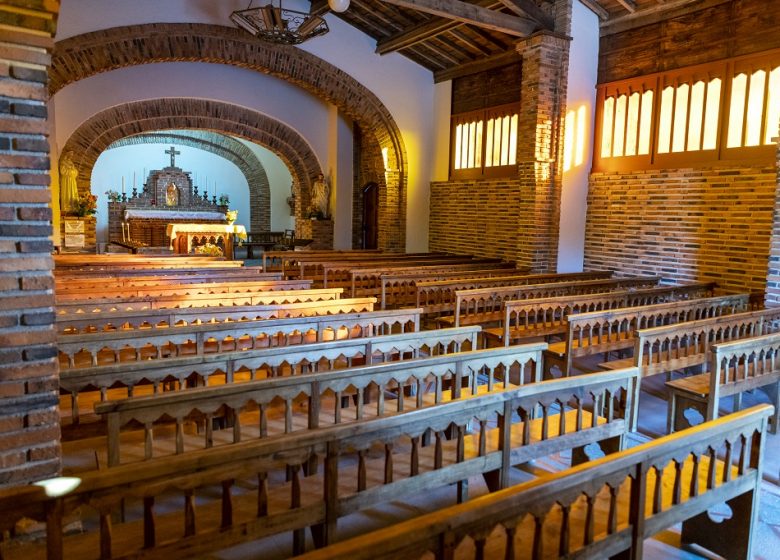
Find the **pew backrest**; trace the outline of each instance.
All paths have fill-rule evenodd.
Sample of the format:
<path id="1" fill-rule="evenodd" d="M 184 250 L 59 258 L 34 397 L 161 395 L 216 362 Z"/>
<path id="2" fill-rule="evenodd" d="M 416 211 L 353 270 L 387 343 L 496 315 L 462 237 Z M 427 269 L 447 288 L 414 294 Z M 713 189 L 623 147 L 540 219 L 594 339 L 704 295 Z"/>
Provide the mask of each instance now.
<path id="1" fill-rule="evenodd" d="M 102 286 L 79 287 L 67 284 L 59 286 L 54 290 L 58 302 L 87 300 L 106 301 L 113 301 L 144 297 L 187 296 L 211 294 L 232 294 L 277 291 L 305 290 L 311 288 L 311 281 L 301 280 L 290 281 L 286 280 L 236 281 L 228 281 L 170 284 L 162 286 L 141 286 L 130 288 L 120 287 L 107 283 Z"/>
<path id="2" fill-rule="evenodd" d="M 458 544 L 470 537 L 476 550 L 504 550 L 507 558 L 513 558 L 522 549 L 535 558 L 642 558 L 645 540 L 682 521 L 683 543 L 696 543 L 726 558 L 752 558 L 760 489 L 767 420 L 771 407 L 762 405 L 584 464 L 378 530 L 300 556 L 300 560 L 333 560 L 337 559 L 374 560 L 420 557 L 426 552 L 437 558 L 447 558 Z M 689 459 L 695 457 L 693 477 L 699 477 L 699 464 L 720 462 L 720 472 L 713 467 L 705 483 L 689 483 L 682 468 L 671 469 L 664 476 L 663 467 L 676 458 Z M 732 506 L 732 517 L 727 526 L 709 517 L 706 510 L 725 501 Z M 633 487 L 625 503 L 618 500 L 619 486 L 631 478 Z M 568 515 L 577 509 L 576 501 L 584 502 L 581 518 L 572 514 L 568 523 L 561 522 L 558 512 L 562 510 Z M 664 487 L 681 488 L 691 488 L 674 496 L 669 504 L 663 495 Z M 715 450 L 727 449 L 726 459 L 718 462 Z M 521 526 L 531 517 L 531 529 L 522 533 Z M 493 549 L 485 546 L 491 534 L 496 535 Z M 585 537 L 572 547 L 573 535 Z M 605 496 L 602 509 L 595 506 L 600 502 L 599 493 Z M 594 532 L 594 525 L 605 529 Z M 654 482 L 667 478 L 663 485 Z"/>

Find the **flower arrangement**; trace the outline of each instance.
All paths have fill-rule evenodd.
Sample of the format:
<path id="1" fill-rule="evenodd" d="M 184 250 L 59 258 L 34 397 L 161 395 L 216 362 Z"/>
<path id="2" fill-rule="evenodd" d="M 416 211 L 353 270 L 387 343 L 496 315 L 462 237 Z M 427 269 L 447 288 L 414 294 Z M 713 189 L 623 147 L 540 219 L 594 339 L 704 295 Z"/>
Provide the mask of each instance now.
<path id="1" fill-rule="evenodd" d="M 77 201 L 74 205 L 73 210 L 76 216 L 82 217 L 91 216 L 97 213 L 97 196 L 89 193 L 85 193 L 80 195 Z"/>
<path id="2" fill-rule="evenodd" d="M 238 212 L 237 210 L 227 210 L 225 214 L 225 218 L 228 224 L 233 224 L 237 218 Z"/>
<path id="3" fill-rule="evenodd" d="M 229 198 L 227 195 L 223 194 L 219 196 L 218 203 L 221 206 L 226 206 L 230 203 Z"/>
<path id="4" fill-rule="evenodd" d="M 206 243 L 206 244 L 195 247 L 194 251 L 196 254 L 209 256 L 220 257 L 225 256 L 222 250 L 219 246 L 210 243 Z"/>
<path id="5" fill-rule="evenodd" d="M 107 197 L 110 202 L 115 202 L 119 201 L 120 197 L 120 196 L 119 192 L 111 189 L 109 189 L 104 193 Z"/>

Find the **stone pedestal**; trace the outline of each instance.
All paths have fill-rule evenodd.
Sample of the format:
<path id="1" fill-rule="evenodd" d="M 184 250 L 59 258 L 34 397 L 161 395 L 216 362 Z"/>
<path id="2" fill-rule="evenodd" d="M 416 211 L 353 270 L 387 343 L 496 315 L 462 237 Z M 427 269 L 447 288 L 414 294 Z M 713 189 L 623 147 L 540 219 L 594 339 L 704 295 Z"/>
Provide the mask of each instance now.
<path id="1" fill-rule="evenodd" d="M 308 246 L 309 249 L 318 249 L 322 250 L 333 249 L 333 239 L 334 233 L 333 220 L 302 220 L 298 229 L 297 237 L 304 239 L 313 239 L 313 243 Z"/>

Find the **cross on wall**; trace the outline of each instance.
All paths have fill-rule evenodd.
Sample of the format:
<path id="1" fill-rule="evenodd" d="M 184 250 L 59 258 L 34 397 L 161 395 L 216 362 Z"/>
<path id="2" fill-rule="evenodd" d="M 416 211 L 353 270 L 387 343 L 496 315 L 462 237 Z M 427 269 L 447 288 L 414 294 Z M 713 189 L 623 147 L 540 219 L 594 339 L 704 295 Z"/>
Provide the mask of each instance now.
<path id="1" fill-rule="evenodd" d="M 175 156 L 181 154 L 181 152 L 176 150 L 174 146 L 171 146 L 170 150 L 165 150 L 165 153 L 170 155 L 171 160 L 170 165 L 170 167 L 175 167 Z"/>

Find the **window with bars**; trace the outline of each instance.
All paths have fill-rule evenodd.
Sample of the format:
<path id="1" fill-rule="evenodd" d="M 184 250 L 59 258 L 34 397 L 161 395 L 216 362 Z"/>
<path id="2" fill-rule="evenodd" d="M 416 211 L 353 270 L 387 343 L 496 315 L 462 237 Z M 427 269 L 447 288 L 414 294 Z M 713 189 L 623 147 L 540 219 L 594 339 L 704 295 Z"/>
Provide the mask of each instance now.
<path id="1" fill-rule="evenodd" d="M 773 149 L 767 147 L 775 136 L 780 118 L 780 50 L 756 56 L 744 57 L 598 86 L 596 148 L 594 152 L 594 170 L 624 170 L 673 166 L 697 162 L 732 162 L 771 157 Z"/>
<path id="2" fill-rule="evenodd" d="M 501 176 L 513 172 L 517 162 L 518 119 L 519 104 L 511 104 L 452 116 L 451 171 L 452 178 L 460 178 L 486 176 Z"/>

